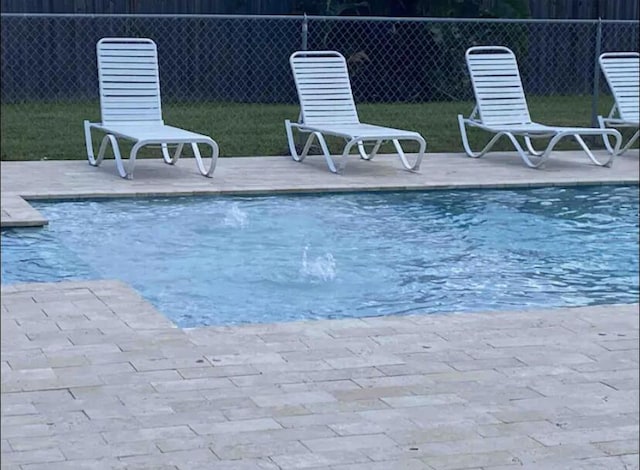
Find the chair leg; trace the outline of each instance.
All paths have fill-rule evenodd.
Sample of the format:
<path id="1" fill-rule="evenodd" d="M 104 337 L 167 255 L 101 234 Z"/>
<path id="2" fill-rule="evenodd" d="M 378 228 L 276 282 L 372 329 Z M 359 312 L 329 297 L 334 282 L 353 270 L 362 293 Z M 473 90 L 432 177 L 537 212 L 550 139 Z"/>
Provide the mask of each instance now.
<path id="1" fill-rule="evenodd" d="M 293 125 L 288 118 L 285 122 L 285 127 L 289 149 L 291 155 L 294 161 L 300 162 L 304 160 L 306 153 L 304 150 L 301 155 L 298 155 L 296 147 L 295 140 L 293 134 Z M 307 139 L 305 146 L 305 148 L 310 147 L 310 139 L 313 139 L 311 134 Z"/>
<path id="2" fill-rule="evenodd" d="M 103 158 L 96 159 L 94 156 L 94 152 L 92 139 L 90 122 L 88 120 L 84 120 L 84 127 L 85 143 L 87 155 L 88 160 L 90 165 L 95 166 L 99 166 Z"/>
<path id="3" fill-rule="evenodd" d="M 619 153 L 620 149 L 621 139 L 619 132 L 613 129 L 605 129 L 602 134 L 603 140 L 609 142 L 609 135 L 614 136 L 616 140 L 616 144 L 612 147 L 612 151 L 608 153 L 610 154 L 609 158 L 604 162 L 599 161 L 591 151 L 584 141 L 580 134 L 572 134 L 575 139 L 593 163 L 599 166 L 603 166 L 610 167 L 615 157 Z"/>
<path id="4" fill-rule="evenodd" d="M 104 158 L 105 153 L 106 149 L 108 143 L 112 144 L 111 145 L 115 160 L 116 166 L 118 172 L 121 177 L 126 178 L 127 176 L 127 172 L 124 167 L 119 147 L 117 140 L 115 136 L 111 134 L 106 134 L 103 139 L 100 145 L 97 158 L 95 159 L 95 163 L 91 163 L 95 166 L 98 166 Z"/>
<path id="5" fill-rule="evenodd" d="M 539 154 L 535 162 L 530 159 L 528 153 L 521 145 L 513 134 L 509 132 L 506 132 L 501 134 L 503 134 L 507 136 L 512 143 L 518 153 L 528 167 L 533 168 L 538 168 L 542 167 L 549 157 L 551 150 L 557 141 L 554 137 L 545 151 L 541 152 L 536 152 Z"/>
<path id="6" fill-rule="evenodd" d="M 543 166 L 548 159 L 553 148 L 559 139 L 567 134 L 558 134 L 552 138 L 545 150 L 541 152 L 536 150 L 533 146 L 529 137 L 525 135 L 525 144 L 527 149 L 526 151 L 511 132 L 498 132 L 485 146 L 480 152 L 474 152 L 470 147 L 466 131 L 466 121 L 462 115 L 458 115 L 458 121 L 464 149 L 468 156 L 474 158 L 479 158 L 485 155 L 502 136 L 506 136 L 511 142 L 517 152 L 528 167 L 533 168 L 539 168 Z M 535 161 L 530 158 L 530 155 L 538 157 Z"/>
<path id="7" fill-rule="evenodd" d="M 531 155 L 540 156 L 541 156 L 543 152 L 542 151 L 538 151 L 533 147 L 532 140 L 529 136 L 524 136 L 525 143 L 528 151 Z"/>
<path id="8" fill-rule="evenodd" d="M 574 133 L 560 132 L 552 137 L 546 148 L 535 163 L 531 162 L 531 161 L 522 150 L 522 149 L 518 144 L 517 149 L 523 159 L 527 165 L 533 168 L 540 168 L 548 159 L 555 146 L 560 140 L 569 135 L 573 136 L 578 143 L 594 164 L 601 166 L 610 166 L 614 157 L 619 149 L 620 143 L 619 132 L 610 129 L 605 132 L 616 137 L 617 142 L 614 148 L 614 152 L 606 162 L 601 162 L 597 160 L 580 135 Z M 517 142 L 514 137 L 511 141 Z"/>
<path id="9" fill-rule="evenodd" d="M 470 147 L 467 135 L 466 128 L 466 120 L 462 115 L 458 115 L 458 120 L 459 128 L 461 135 L 463 147 L 468 157 L 475 158 L 479 158 L 485 155 L 502 136 L 507 134 L 502 132 L 497 133 L 486 145 L 480 152 L 474 152 Z"/>
<path id="10" fill-rule="evenodd" d="M 310 133 L 300 154 L 298 154 L 293 136 L 293 127 L 289 120 L 285 120 L 285 125 L 289 147 L 290 152 L 293 160 L 298 162 L 302 162 L 306 158 L 315 138 L 318 141 L 328 166 L 331 172 L 337 173 L 338 171 L 332 158 L 325 140 L 321 133 L 316 131 Z"/>
<path id="11" fill-rule="evenodd" d="M 139 141 L 131 149 L 128 161 L 128 168 L 126 171 L 126 179 L 133 179 L 133 173 L 135 165 L 137 155 L 138 151 L 147 143 Z"/>
<path id="12" fill-rule="evenodd" d="M 416 139 L 414 140 L 419 143 L 420 147 L 415 163 L 412 165 L 409 163 L 398 139 L 393 139 L 392 141 L 402 163 L 405 168 L 410 171 L 418 171 L 426 148 L 426 142 L 422 139 Z M 344 148 L 341 160 L 337 170 L 340 174 L 344 170 L 350 152 L 354 145 L 360 146 L 364 141 L 360 138 L 356 138 L 349 141 Z M 378 140 L 375 145 L 374 150 L 376 153 L 382 141 Z M 373 151 L 366 160 L 372 159 L 375 154 Z"/>
<path id="13" fill-rule="evenodd" d="M 170 165 L 174 165 L 180 157 L 183 149 L 184 144 L 178 144 L 173 156 L 171 156 L 168 150 L 168 144 L 164 143 L 160 145 L 164 161 L 166 163 Z"/>
<path id="14" fill-rule="evenodd" d="M 192 142 L 191 145 L 197 165 L 199 170 L 202 175 L 208 177 L 212 177 L 215 169 L 219 153 L 219 148 L 216 142 L 212 140 L 207 141 L 202 143 L 209 146 L 212 152 L 210 165 L 208 170 L 205 168 L 199 148 L 197 142 Z M 181 143 L 180 147 L 183 145 Z"/>
<path id="15" fill-rule="evenodd" d="M 362 159 L 367 160 L 372 160 L 377 154 L 383 142 L 382 140 L 377 140 L 375 143 L 373 148 L 370 153 L 367 153 L 364 145 L 364 141 L 358 142 L 358 150 Z"/>
<path id="16" fill-rule="evenodd" d="M 307 156 L 313 142 L 314 137 L 318 137 L 319 133 L 309 132 L 309 136 L 308 136 L 302 151 L 298 154 L 294 137 L 293 132 L 293 126 L 289 120 L 285 120 L 285 126 L 287 137 L 289 149 L 291 155 L 293 160 L 298 162 L 302 162 Z M 323 141 L 319 138 L 320 145 L 322 146 Z M 323 149 L 323 153 L 326 147 L 326 143 Z"/>
<path id="17" fill-rule="evenodd" d="M 631 147 L 638 139 L 640 135 L 640 130 L 636 130 L 636 131 L 625 145 L 620 148 L 618 155 L 621 155 L 631 148 Z M 602 139 L 603 137 L 604 144 L 606 148 L 609 153 L 614 153 L 614 147 L 612 146 L 608 135 L 603 134 Z M 606 122 L 602 116 L 598 116 L 599 127 L 603 129 L 611 129 L 606 127 Z"/>
<path id="18" fill-rule="evenodd" d="M 324 137 L 320 132 L 316 131 L 312 133 L 317 139 L 319 143 L 327 164 L 331 172 L 338 173 L 338 169 L 337 169 L 329 150 L 328 146 Z M 303 152 L 305 156 L 309 149 L 311 145 L 309 139 Z"/>
<path id="19" fill-rule="evenodd" d="M 344 147 L 340 162 L 338 166 L 337 170 L 330 167 L 331 171 L 335 173 L 342 173 L 346 167 L 347 159 L 351 150 L 354 145 L 356 145 L 363 140 L 356 138 L 350 140 Z M 328 161 L 329 164 L 329 158 Z"/>
<path id="20" fill-rule="evenodd" d="M 403 165 L 407 170 L 412 171 L 418 171 L 420 167 L 426 148 L 426 141 L 423 139 L 415 139 L 420 145 L 417 157 L 415 163 L 412 165 L 409 163 L 398 139 L 394 139 L 393 142 L 400 159 Z"/>
<path id="21" fill-rule="evenodd" d="M 313 144 L 314 138 L 317 138 L 317 135 L 314 133 L 309 133 L 309 135 L 306 140 L 302 150 L 301 153 L 296 160 L 300 162 L 304 160 L 307 156 Z"/>
<path id="22" fill-rule="evenodd" d="M 607 129 L 602 132 L 616 138 L 616 144 L 612 147 L 613 152 L 609 158 L 604 162 L 600 162 L 585 143 L 581 135 L 573 133 L 560 132 L 553 136 L 543 152 L 537 152 L 540 156 L 535 163 L 529 158 L 524 150 L 517 141 L 514 136 L 508 135 L 521 157 L 529 167 L 536 168 L 542 167 L 549 158 L 556 144 L 562 139 L 571 134 L 594 164 L 607 167 L 611 166 L 613 160 L 619 151 L 621 138 L 619 133 L 613 129 Z M 605 138 L 603 134 L 603 139 Z"/>
<path id="23" fill-rule="evenodd" d="M 620 155 L 630 149 L 633 144 L 637 141 L 640 135 L 640 130 L 637 130 L 624 147 L 621 148 L 618 154 Z"/>
<path id="24" fill-rule="evenodd" d="M 603 133 L 602 136 L 603 142 L 605 146 L 605 147 L 610 154 L 614 153 L 614 149 L 610 142 L 609 137 L 608 135 Z M 599 127 L 603 129 L 603 130 L 607 129 L 607 127 L 604 118 L 598 114 L 597 118 L 599 125 Z"/>

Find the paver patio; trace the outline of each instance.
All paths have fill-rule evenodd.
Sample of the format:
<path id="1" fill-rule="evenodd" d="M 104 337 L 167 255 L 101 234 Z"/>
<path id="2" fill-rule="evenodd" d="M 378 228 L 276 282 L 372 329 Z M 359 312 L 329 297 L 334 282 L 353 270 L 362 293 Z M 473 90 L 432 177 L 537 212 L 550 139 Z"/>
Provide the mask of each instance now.
<path id="1" fill-rule="evenodd" d="M 396 316 L 259 325 L 179 329 L 128 286 L 118 281 L 82 281 L 1 286 L 2 470 L 87 469 L 276 469 L 327 468 L 343 470 L 414 469 L 638 469 L 639 360 L 638 305 L 613 305 L 519 312 Z M 351 160 L 344 176 L 329 174 L 320 156 L 298 164 L 282 157 L 221 160 L 212 180 L 197 175 L 190 160 L 173 169 L 155 160 L 138 162 L 135 181 L 120 180 L 113 168 L 91 168 L 84 162 L 1 162 L 3 224 L 33 222 L 38 214 L 30 213 L 21 197 L 241 192 L 491 186 L 638 182 L 638 152 L 618 158 L 611 169 L 594 167 L 571 152 L 551 160 L 546 170 L 529 170 L 509 155 L 474 161 L 458 155 L 427 155 L 420 175 L 401 171 L 397 160 L 385 157 L 370 163 Z"/>

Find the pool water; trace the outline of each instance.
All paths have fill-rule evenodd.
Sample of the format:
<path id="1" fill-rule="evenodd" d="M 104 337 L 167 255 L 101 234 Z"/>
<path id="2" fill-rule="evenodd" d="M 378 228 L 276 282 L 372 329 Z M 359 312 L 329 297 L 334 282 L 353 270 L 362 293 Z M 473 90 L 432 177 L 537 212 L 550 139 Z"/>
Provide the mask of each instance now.
<path id="1" fill-rule="evenodd" d="M 48 227 L 2 230 L 2 283 L 81 279 L 121 279 L 136 288 L 147 299 L 180 326 L 272 322 L 316 318 L 362 317 L 390 314 L 481 311 L 638 302 L 638 186 L 597 186 L 519 190 L 478 190 L 387 193 L 360 193 L 293 196 L 166 198 L 33 203 L 50 221 Z"/>

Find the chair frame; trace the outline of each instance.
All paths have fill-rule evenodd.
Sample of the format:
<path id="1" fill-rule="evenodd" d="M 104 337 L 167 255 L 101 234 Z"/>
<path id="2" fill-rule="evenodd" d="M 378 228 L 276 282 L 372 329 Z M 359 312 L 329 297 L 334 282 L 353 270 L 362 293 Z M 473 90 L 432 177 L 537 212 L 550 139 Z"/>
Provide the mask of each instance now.
<path id="1" fill-rule="evenodd" d="M 638 140 L 640 133 L 638 110 L 638 100 L 639 92 L 638 71 L 640 54 L 636 52 L 610 52 L 601 54 L 599 58 L 599 64 L 614 98 L 614 103 L 607 117 L 597 116 L 598 122 L 601 128 L 611 127 L 616 128 L 635 128 L 636 131 L 625 145 L 619 150 L 618 155 L 623 154 Z M 603 140 L 608 152 L 613 153 L 614 149 L 607 136 L 603 135 Z M 628 115 L 635 111 L 635 116 Z"/>
<path id="2" fill-rule="evenodd" d="M 180 157 L 185 145 L 191 146 L 200 174 L 211 178 L 216 166 L 219 150 L 218 144 L 210 137 L 170 126 L 165 125 L 162 118 L 157 49 L 155 42 L 145 38 L 122 38 L 102 38 L 96 46 L 100 95 L 101 123 L 95 123 L 84 120 L 85 141 L 88 161 L 93 166 L 99 166 L 103 161 L 107 147 L 111 145 L 118 174 L 123 178 L 132 179 L 138 150 L 146 146 L 159 146 L 164 162 L 173 166 Z M 127 166 L 123 161 L 118 142 L 119 138 L 135 142 L 130 151 Z M 105 133 L 99 148 L 97 157 L 93 154 L 92 129 Z M 211 163 L 206 169 L 198 144 L 208 146 L 211 150 Z M 171 155 L 169 146 L 177 146 Z"/>
<path id="3" fill-rule="evenodd" d="M 472 158 L 479 158 L 488 153 L 498 140 L 504 136 L 509 139 L 527 166 L 533 168 L 541 168 L 549 158 L 556 144 L 565 137 L 573 137 L 594 164 L 601 166 L 610 166 L 620 147 L 621 141 L 621 134 L 613 129 L 549 126 L 531 121 L 515 55 L 509 48 L 502 46 L 474 46 L 467 50 L 465 56 L 477 104 L 468 118 L 458 115 L 458 123 L 464 149 L 467 155 Z M 583 135 L 611 136 L 615 138 L 614 152 L 603 162 L 598 160 L 583 140 Z M 471 149 L 466 130 L 467 126 L 480 129 L 495 134 L 481 151 L 475 152 Z M 535 150 L 532 139 L 551 139 L 543 151 Z M 526 149 L 521 145 L 516 136 L 523 136 Z M 476 62 L 477 57 L 484 57 L 485 62 Z"/>
<path id="4" fill-rule="evenodd" d="M 290 61 L 301 109 L 297 123 L 285 119 L 285 128 L 290 152 L 294 161 L 301 162 L 307 157 L 314 140 L 317 139 L 330 171 L 334 173 L 341 173 L 345 168 L 351 149 L 356 146 L 362 160 L 373 160 L 384 141 L 392 141 L 404 168 L 410 171 L 418 172 L 426 149 L 426 141 L 419 133 L 415 132 L 361 123 L 358 117 L 352 92 L 345 57 L 335 51 L 297 51 L 290 56 Z M 336 165 L 328 148 L 324 135 L 329 135 L 344 139 L 345 143 L 340 162 Z M 413 164 L 409 162 L 405 153 L 400 144 L 400 140 L 416 141 L 419 145 L 419 151 Z M 294 128 L 301 134 L 309 134 L 300 154 L 297 150 L 294 135 Z M 365 147 L 365 143 L 374 142 L 370 152 Z"/>

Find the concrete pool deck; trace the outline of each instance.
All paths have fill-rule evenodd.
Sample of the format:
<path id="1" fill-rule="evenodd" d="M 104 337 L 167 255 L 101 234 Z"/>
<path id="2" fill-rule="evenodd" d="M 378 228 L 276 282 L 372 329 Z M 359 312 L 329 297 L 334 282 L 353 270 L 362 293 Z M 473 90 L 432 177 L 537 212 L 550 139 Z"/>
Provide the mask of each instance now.
<path id="1" fill-rule="evenodd" d="M 296 163 L 289 157 L 249 157 L 220 159 L 212 179 L 200 176 L 192 158 L 181 159 L 176 166 L 165 165 L 161 159 L 139 160 L 136 164 L 133 180 L 124 180 L 117 175 L 114 160 L 107 160 L 98 168 L 90 166 L 86 161 L 55 161 L 1 162 L 2 213 L 1 226 L 43 225 L 46 221 L 39 213 L 25 203 L 24 199 L 166 195 L 219 194 L 261 194 L 266 193 L 371 190 L 442 189 L 450 188 L 513 187 L 590 184 L 638 184 L 640 172 L 638 150 L 633 150 L 615 159 L 612 168 L 594 166 L 581 151 L 557 152 L 541 170 L 528 169 L 516 153 L 495 154 L 481 159 L 472 159 L 460 154 L 426 154 L 419 173 L 411 173 L 402 168 L 397 156 L 381 155 L 369 163 L 355 156 L 349 161 L 345 173 L 338 176 L 329 172 L 322 156 L 310 156 L 302 163 Z"/>
<path id="2" fill-rule="evenodd" d="M 638 469 L 639 329 L 637 304 L 473 314 L 419 315 L 186 329 L 177 328 L 130 287 L 118 281 L 81 281 L 73 282 L 7 285 L 1 287 L 2 470 L 111 469 L 199 469 L 278 470 L 324 468 L 337 470 L 452 469 L 626 469 Z M 213 179 L 197 176 L 194 162 L 185 158 L 175 169 L 155 160 L 139 161 L 133 182 L 119 179 L 111 161 L 96 169 L 83 162 L 2 162 L 2 226 L 40 224 L 46 222 L 24 199 L 169 194 L 201 194 L 370 189 L 410 189 L 638 183 L 638 151 L 619 156 L 611 169 L 595 167 L 575 151 L 560 154 L 541 170 L 527 169 L 518 157 L 505 154 L 474 161 L 460 155 L 427 155 L 420 175 L 402 171 L 396 158 L 384 157 L 369 163 L 353 158 L 343 176 L 330 175 L 321 156 L 298 164 L 285 157 L 221 159 Z"/>

